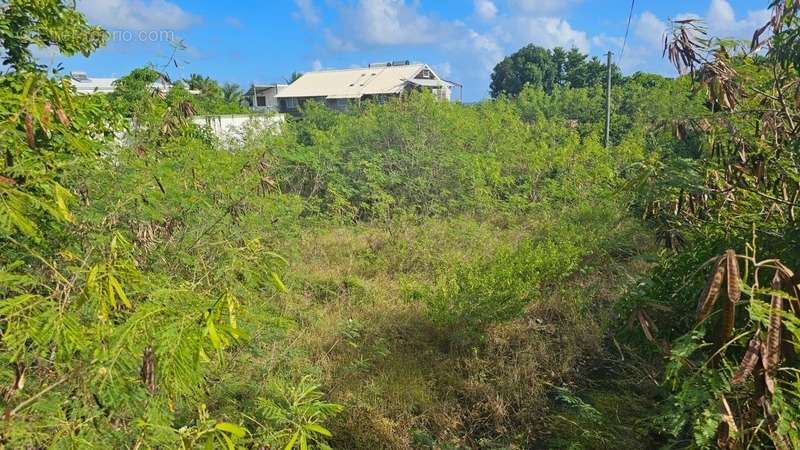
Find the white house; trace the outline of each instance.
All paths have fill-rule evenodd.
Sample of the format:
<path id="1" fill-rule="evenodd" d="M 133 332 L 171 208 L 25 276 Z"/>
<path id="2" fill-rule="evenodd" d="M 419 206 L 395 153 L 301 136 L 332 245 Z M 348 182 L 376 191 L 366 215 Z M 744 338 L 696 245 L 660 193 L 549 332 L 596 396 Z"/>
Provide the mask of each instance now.
<path id="1" fill-rule="evenodd" d="M 251 84 L 250 88 L 244 94 L 245 101 L 252 110 L 259 111 L 278 111 L 278 101 L 276 96 L 286 88 L 287 84 L 277 84 L 261 85 Z"/>
<path id="2" fill-rule="evenodd" d="M 328 106 L 335 109 L 344 109 L 352 102 L 359 102 L 363 100 L 373 100 L 381 103 L 390 97 L 400 96 L 414 90 L 429 90 L 442 100 L 449 101 L 452 88 L 461 85 L 440 78 L 427 64 L 410 64 L 407 60 L 398 62 L 370 64 L 367 68 L 357 68 L 334 70 L 324 70 L 306 73 L 275 95 L 279 103 L 280 112 L 296 113 L 305 101 L 312 100 L 324 102 Z"/>
<path id="3" fill-rule="evenodd" d="M 85 72 L 71 72 L 70 77 L 71 84 L 76 88 L 77 93 L 86 95 L 99 93 L 106 94 L 114 92 L 115 88 L 114 84 L 119 78 L 89 78 Z M 164 78 L 162 77 L 150 85 L 152 89 L 160 93 L 164 94 L 170 90 L 173 86 Z"/>

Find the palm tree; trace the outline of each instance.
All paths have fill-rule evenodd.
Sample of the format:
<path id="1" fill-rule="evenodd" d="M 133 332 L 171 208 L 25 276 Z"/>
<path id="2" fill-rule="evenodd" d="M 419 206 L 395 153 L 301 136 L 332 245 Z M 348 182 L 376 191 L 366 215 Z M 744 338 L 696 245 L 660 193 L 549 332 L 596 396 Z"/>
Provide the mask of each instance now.
<path id="1" fill-rule="evenodd" d="M 239 84 L 233 83 L 225 83 L 222 88 L 223 97 L 226 103 L 233 104 L 241 104 L 244 98 L 244 94 Z"/>
<path id="2" fill-rule="evenodd" d="M 192 73 L 189 78 L 185 80 L 187 85 L 188 85 L 188 89 L 202 91 L 204 86 L 209 78 L 196 73 Z"/>
<path id="3" fill-rule="evenodd" d="M 286 81 L 290 84 L 297 80 L 298 79 L 303 75 L 303 73 L 294 71 L 296 72 L 292 72 L 289 79 L 286 79 Z"/>
<path id="4" fill-rule="evenodd" d="M 213 80 L 212 78 L 195 73 L 192 73 L 189 78 L 185 80 L 190 90 L 195 90 L 200 91 L 203 95 L 215 97 L 221 95 L 222 91 L 217 81 Z"/>

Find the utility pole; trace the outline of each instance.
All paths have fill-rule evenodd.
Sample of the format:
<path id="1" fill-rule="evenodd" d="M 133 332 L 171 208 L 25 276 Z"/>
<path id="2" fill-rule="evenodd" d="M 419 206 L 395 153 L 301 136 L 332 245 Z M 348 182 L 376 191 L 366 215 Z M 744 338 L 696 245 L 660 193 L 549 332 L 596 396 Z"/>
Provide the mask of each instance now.
<path id="1" fill-rule="evenodd" d="M 607 149 L 609 147 L 610 139 L 611 113 L 611 89 L 612 71 L 611 67 L 612 61 L 612 57 L 613 53 L 609 51 L 606 56 L 607 56 L 607 76 L 606 109 L 605 139 L 604 144 Z"/>

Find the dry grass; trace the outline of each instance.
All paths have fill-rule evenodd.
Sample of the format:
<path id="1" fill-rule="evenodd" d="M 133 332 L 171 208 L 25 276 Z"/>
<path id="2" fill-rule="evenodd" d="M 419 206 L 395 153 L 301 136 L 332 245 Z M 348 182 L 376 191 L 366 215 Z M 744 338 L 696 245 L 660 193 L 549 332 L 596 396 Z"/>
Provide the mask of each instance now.
<path id="1" fill-rule="evenodd" d="M 618 281 L 629 268 L 612 264 L 601 270 L 576 275 L 565 287 L 549 287 L 550 295 L 532 305 L 522 319 L 490 328 L 483 343 L 474 348 L 454 350 L 447 330 L 436 328 L 426 316 L 425 304 L 408 296 L 407 284 L 433 283 L 439 273 L 490 254 L 503 243 L 518 241 L 532 232 L 533 224 L 499 229 L 491 225 L 462 220 L 434 220 L 387 229 L 368 226 L 341 227 L 305 233 L 299 240 L 286 278 L 291 292 L 282 302 L 281 313 L 293 323 L 285 331 L 260 349 L 258 355 L 249 354 L 237 369 L 239 378 L 266 377 L 289 373 L 314 375 L 323 385 L 331 400 L 345 405 L 345 411 L 331 425 L 334 448 L 406 449 L 431 447 L 419 442 L 415 435 L 429 436 L 438 446 L 450 445 L 454 448 L 482 448 L 491 444 L 529 446 L 548 433 L 546 417 L 551 409 L 551 386 L 572 382 L 588 356 L 602 351 L 601 312 L 619 294 Z"/>

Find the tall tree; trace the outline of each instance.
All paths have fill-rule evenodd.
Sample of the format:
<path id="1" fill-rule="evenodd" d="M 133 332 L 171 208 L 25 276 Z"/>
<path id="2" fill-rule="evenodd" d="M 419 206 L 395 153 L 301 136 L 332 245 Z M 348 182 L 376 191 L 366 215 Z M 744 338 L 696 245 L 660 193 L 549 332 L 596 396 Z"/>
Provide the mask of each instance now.
<path id="1" fill-rule="evenodd" d="M 192 73 L 189 78 L 185 80 L 190 90 L 195 90 L 200 91 L 202 95 L 213 97 L 222 97 L 223 93 L 222 89 L 217 81 L 207 76 L 195 73 Z"/>
<path id="2" fill-rule="evenodd" d="M 521 49 L 504 59 L 496 65 L 492 74 L 491 91 L 492 96 L 497 98 L 500 94 L 513 95 L 518 94 L 526 84 L 542 87 L 548 91 L 552 90 L 557 71 L 553 61 L 552 53 L 548 50 L 531 44 Z"/>
<path id="3" fill-rule="evenodd" d="M 549 93 L 556 87 L 570 87 L 577 88 L 590 86 L 605 82 L 607 74 L 605 65 L 596 58 L 588 59 L 587 55 L 574 48 L 568 51 L 558 47 L 552 50 L 545 49 L 531 44 L 522 48 L 504 59 L 495 66 L 492 74 L 491 95 L 496 97 L 502 94 L 513 96 L 519 94 L 525 85 L 529 85 L 540 88 Z M 617 65 L 612 65 L 612 79 L 617 82 L 623 77 Z"/>
<path id="4" fill-rule="evenodd" d="M 225 83 L 222 87 L 223 98 L 226 103 L 233 104 L 237 105 L 242 103 L 244 94 L 239 84 L 233 83 Z"/>
<path id="5" fill-rule="evenodd" d="M 61 54 L 69 56 L 79 53 L 86 56 L 104 44 L 107 38 L 106 32 L 99 27 L 89 25 L 84 16 L 77 11 L 73 2 L 58 0 L 9 0 L 0 2 L 0 48 L 2 48 L 2 63 L 16 71 L 39 68 L 31 51 L 33 46 L 43 47 L 56 46 Z"/>

